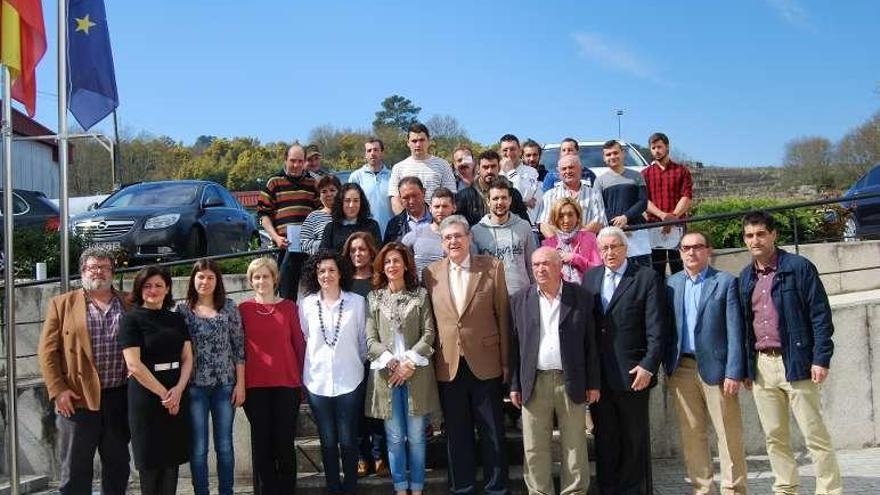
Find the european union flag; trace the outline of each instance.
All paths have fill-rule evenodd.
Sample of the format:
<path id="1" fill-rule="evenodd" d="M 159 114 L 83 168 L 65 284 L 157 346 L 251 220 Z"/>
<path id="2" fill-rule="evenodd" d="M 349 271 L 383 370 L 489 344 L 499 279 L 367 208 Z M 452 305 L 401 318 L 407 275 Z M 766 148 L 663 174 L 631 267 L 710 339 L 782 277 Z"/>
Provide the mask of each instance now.
<path id="1" fill-rule="evenodd" d="M 68 27 L 67 31 L 68 47 L 68 108 L 80 125 L 87 130 L 107 116 L 117 107 L 119 102 L 105 9 L 103 0 L 68 0 Z"/>

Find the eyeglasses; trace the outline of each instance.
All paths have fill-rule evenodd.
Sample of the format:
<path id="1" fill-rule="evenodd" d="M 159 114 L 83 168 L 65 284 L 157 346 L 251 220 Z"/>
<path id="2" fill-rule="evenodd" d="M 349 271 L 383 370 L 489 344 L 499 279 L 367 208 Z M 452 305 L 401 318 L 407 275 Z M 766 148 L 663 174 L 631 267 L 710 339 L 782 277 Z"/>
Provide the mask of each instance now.
<path id="1" fill-rule="evenodd" d="M 112 265 L 86 265 L 83 270 L 91 273 L 104 272 L 108 272 L 113 270 Z"/>
<path id="2" fill-rule="evenodd" d="M 443 240 L 447 242 L 449 242 L 453 240 L 460 240 L 466 237 L 467 235 L 465 234 L 457 233 L 453 233 L 451 234 L 447 234 L 443 236 Z"/>
<path id="3" fill-rule="evenodd" d="M 695 244 L 693 245 L 681 245 L 679 249 L 683 252 L 694 251 L 700 251 L 706 248 L 708 246 L 704 244 Z"/>
<path id="4" fill-rule="evenodd" d="M 608 252 L 615 251 L 619 249 L 624 247 L 624 245 L 619 243 L 615 244 L 610 244 L 599 248 L 599 251 L 605 253 L 603 252 Z"/>

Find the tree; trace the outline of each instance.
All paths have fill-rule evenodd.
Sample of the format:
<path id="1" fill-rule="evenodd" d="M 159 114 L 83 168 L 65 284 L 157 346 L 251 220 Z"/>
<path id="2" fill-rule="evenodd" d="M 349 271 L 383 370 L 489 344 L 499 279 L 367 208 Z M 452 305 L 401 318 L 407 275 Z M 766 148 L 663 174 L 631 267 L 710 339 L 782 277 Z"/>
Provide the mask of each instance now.
<path id="1" fill-rule="evenodd" d="M 469 141 L 468 134 L 466 130 L 462 127 L 456 118 L 450 115 L 434 115 L 424 122 L 430 132 L 432 140 L 445 139 L 460 141 Z"/>
<path id="2" fill-rule="evenodd" d="M 373 122 L 374 129 L 378 129 L 384 127 L 390 127 L 406 132 L 411 125 L 417 121 L 417 117 L 422 108 L 416 106 L 407 98 L 396 94 L 386 98 L 381 102 L 382 109 L 375 113 L 376 118 Z"/>
<path id="3" fill-rule="evenodd" d="M 787 185 L 792 186 L 808 184 L 822 186 L 834 185 L 834 180 L 831 167 L 832 147 L 831 141 L 823 137 L 806 137 L 789 141 L 786 145 L 785 156 L 783 162 L 785 169 L 783 178 Z"/>

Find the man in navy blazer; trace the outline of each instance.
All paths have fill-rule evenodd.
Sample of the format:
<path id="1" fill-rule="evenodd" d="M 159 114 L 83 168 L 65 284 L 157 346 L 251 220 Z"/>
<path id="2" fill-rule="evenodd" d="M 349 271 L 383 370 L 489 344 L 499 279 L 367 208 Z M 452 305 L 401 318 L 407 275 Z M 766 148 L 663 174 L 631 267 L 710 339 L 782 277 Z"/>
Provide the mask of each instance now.
<path id="1" fill-rule="evenodd" d="M 667 307 L 660 277 L 653 269 L 627 261 L 627 236 L 619 227 L 605 227 L 598 233 L 598 245 L 604 266 L 593 268 L 586 273 L 582 284 L 593 300 L 601 368 L 601 399 L 591 406 L 595 425 L 597 476 L 601 494 L 641 494 L 650 492 L 650 459 L 649 392 L 657 381 L 656 377 L 662 358 L 668 331 Z"/>
<path id="2" fill-rule="evenodd" d="M 695 494 L 713 493 L 713 462 L 708 440 L 707 430 L 710 420 L 717 435 L 721 477 L 721 494 L 745 494 L 747 490 L 747 472 L 742 435 L 743 431 L 738 393 L 745 375 L 744 332 L 736 278 L 709 265 L 712 249 L 708 236 L 699 232 L 689 232 L 680 240 L 680 252 L 685 268 L 667 278 L 667 304 L 672 315 L 674 332 L 668 342 L 664 364 L 668 377 L 668 386 L 677 412 L 685 464 Z"/>
<path id="3" fill-rule="evenodd" d="M 536 283 L 519 290 L 511 299 L 511 339 L 509 364 L 511 373 L 510 399 L 514 406 L 522 408 L 525 480 L 530 493 L 555 493 L 551 468 L 551 449 L 554 413 L 557 419 L 563 456 L 559 491 L 564 494 L 587 494 L 590 478 L 585 430 L 587 417 L 581 404 L 595 402 L 600 398 L 599 360 L 595 338 L 592 300 L 581 286 L 562 281 L 562 260 L 554 248 L 541 247 L 531 255 L 531 267 Z"/>
<path id="4" fill-rule="evenodd" d="M 828 376 L 834 347 L 832 339 L 834 328 L 829 301 L 815 266 L 807 258 L 776 248 L 777 230 L 774 218 L 766 212 L 760 211 L 745 215 L 742 222 L 744 242 L 752 256 L 752 262 L 743 269 L 740 275 L 740 290 L 746 330 L 747 383 L 753 381 L 753 394 L 759 418 L 766 437 L 767 454 L 775 477 L 773 492 L 783 494 L 797 494 L 799 490 L 799 472 L 790 441 L 789 417 L 793 415 L 803 435 L 805 444 L 813 460 L 816 476 L 816 493 L 839 494 L 843 492 L 839 466 L 830 436 L 823 418 L 819 387 Z"/>

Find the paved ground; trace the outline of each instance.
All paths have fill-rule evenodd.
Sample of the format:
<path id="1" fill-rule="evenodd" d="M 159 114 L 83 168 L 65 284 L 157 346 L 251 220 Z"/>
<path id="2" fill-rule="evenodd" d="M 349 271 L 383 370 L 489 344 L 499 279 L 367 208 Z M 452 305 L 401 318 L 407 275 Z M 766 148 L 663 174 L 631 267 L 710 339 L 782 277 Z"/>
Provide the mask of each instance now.
<path id="1" fill-rule="evenodd" d="M 880 448 L 837 451 L 844 479 L 844 492 L 848 495 L 880 495 Z M 677 459 L 656 459 L 653 465 L 654 479 L 654 494 L 659 495 L 680 495 L 689 493 L 689 486 L 686 480 L 683 467 Z M 773 479 L 766 456 L 753 456 L 748 458 L 749 474 L 749 493 L 757 495 L 771 494 Z M 802 453 L 798 458 L 802 480 L 800 494 L 814 494 L 815 482 L 808 456 Z M 363 493 L 392 493 L 387 480 L 381 480 L 370 477 L 364 480 L 359 491 Z M 318 476 L 311 475 L 301 477 L 299 491 L 305 493 L 321 493 L 322 479 Z M 444 493 L 444 472 L 436 472 L 429 475 L 429 486 L 426 493 Z M 511 477 L 516 480 L 513 485 L 514 493 L 525 493 L 521 473 L 518 467 L 511 470 Z M 249 494 L 253 493 L 248 480 L 239 479 L 234 492 L 241 494 Z M 178 494 L 192 494 L 192 489 L 188 478 L 181 477 Z M 134 483 L 130 489 L 130 493 L 140 493 Z M 57 494 L 57 489 L 41 493 L 50 494 Z M 212 488 L 212 493 L 216 493 L 216 484 Z"/>

